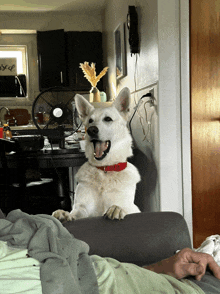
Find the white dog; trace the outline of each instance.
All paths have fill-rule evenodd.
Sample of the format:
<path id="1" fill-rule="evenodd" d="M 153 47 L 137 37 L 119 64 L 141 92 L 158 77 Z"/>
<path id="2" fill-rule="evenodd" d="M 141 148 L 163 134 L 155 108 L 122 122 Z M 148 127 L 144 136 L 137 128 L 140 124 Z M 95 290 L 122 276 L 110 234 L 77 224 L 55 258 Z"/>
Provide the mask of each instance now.
<path id="1" fill-rule="evenodd" d="M 69 221 L 86 217 L 105 216 L 111 219 L 123 219 L 126 214 L 140 212 L 139 208 L 134 204 L 136 185 L 140 180 L 140 176 L 136 168 L 132 164 L 127 162 L 127 158 L 132 156 L 132 139 L 126 125 L 126 120 L 129 112 L 130 96 L 130 92 L 128 88 L 124 88 L 119 94 L 112 106 L 104 108 L 95 108 L 83 97 L 77 94 L 75 98 L 76 106 L 81 119 L 87 130 L 85 141 L 86 140 L 85 154 L 89 162 L 83 164 L 76 175 L 76 178 L 78 183 L 75 194 L 73 207 L 71 213 L 61 210 L 57 210 L 52 215 L 62 221 Z"/>

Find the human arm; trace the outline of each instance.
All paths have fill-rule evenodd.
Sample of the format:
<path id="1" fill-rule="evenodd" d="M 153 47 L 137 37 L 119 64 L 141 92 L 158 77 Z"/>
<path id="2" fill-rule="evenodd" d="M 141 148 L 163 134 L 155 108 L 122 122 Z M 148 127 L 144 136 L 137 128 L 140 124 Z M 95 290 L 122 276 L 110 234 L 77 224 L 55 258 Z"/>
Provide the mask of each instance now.
<path id="1" fill-rule="evenodd" d="M 142 267 L 155 272 L 169 275 L 174 277 L 177 279 L 181 279 L 191 275 L 191 276 L 195 276 L 196 280 L 200 281 L 206 271 L 207 267 L 211 270 L 213 274 L 216 278 L 220 279 L 220 268 L 214 260 L 212 256 L 208 254 L 204 253 L 196 252 L 188 248 L 185 248 L 173 256 L 154 264 Z"/>

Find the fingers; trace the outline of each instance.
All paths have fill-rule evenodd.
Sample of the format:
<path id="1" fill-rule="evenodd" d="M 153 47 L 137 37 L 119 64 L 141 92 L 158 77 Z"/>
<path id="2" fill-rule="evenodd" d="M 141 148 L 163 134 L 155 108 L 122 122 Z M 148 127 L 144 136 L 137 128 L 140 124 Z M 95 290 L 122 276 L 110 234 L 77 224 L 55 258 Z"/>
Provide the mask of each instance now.
<path id="1" fill-rule="evenodd" d="M 182 250 L 175 255 L 171 257 L 161 261 L 157 263 L 146 267 L 146 268 L 155 272 L 160 273 L 167 274 L 176 278 L 181 279 L 191 275 L 195 277 L 195 279 L 199 281 L 204 275 L 206 271 L 207 265 L 213 273 L 216 278 L 220 279 L 220 268 L 214 260 L 212 256 L 208 254 L 196 252 L 188 248 Z"/>
<path id="2" fill-rule="evenodd" d="M 206 271 L 207 267 L 211 270 L 213 274 L 216 278 L 220 279 L 220 268 L 216 262 L 215 261 L 213 257 L 209 254 L 196 252 L 192 251 L 192 255 L 193 261 L 200 265 L 203 269 L 203 271 L 200 275 L 196 276 L 197 281 L 198 280 L 201 280 Z"/>
<path id="3" fill-rule="evenodd" d="M 208 255 L 203 253 L 198 253 L 190 249 L 188 252 L 190 255 L 189 261 L 195 266 L 195 273 L 189 275 L 195 276 L 195 279 L 199 281 L 200 281 L 205 274 L 207 266 L 208 263 L 207 258 Z M 191 258 L 191 262 L 190 260 Z"/>
<path id="4" fill-rule="evenodd" d="M 213 257 L 209 255 L 207 258 L 208 259 L 208 263 L 207 264 L 209 268 L 212 272 L 215 277 L 219 279 L 220 279 L 220 268 L 213 258 Z"/>
<path id="5" fill-rule="evenodd" d="M 204 253 L 196 252 L 188 248 L 184 249 L 178 253 L 179 255 L 180 262 L 184 262 L 185 264 L 185 268 L 186 274 L 191 275 L 195 276 L 196 280 L 201 280 L 201 279 L 204 275 L 208 266 L 211 271 L 216 278 L 220 279 L 220 268 L 211 255 Z"/>
<path id="6" fill-rule="evenodd" d="M 202 266 L 198 264 L 193 263 L 189 263 L 184 266 L 184 274 L 185 278 L 187 276 L 195 276 L 196 280 L 201 280 L 202 276 L 205 274 L 205 270 L 204 270 L 203 266 Z"/>

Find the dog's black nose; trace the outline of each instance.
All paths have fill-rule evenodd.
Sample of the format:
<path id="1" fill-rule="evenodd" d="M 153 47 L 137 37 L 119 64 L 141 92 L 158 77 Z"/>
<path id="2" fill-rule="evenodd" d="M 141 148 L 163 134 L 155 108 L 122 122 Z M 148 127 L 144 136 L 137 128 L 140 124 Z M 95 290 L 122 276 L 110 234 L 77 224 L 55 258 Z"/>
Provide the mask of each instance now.
<path id="1" fill-rule="evenodd" d="M 99 131 L 97 127 L 96 126 L 92 126 L 88 128 L 87 131 L 87 132 L 90 137 L 97 137 Z"/>

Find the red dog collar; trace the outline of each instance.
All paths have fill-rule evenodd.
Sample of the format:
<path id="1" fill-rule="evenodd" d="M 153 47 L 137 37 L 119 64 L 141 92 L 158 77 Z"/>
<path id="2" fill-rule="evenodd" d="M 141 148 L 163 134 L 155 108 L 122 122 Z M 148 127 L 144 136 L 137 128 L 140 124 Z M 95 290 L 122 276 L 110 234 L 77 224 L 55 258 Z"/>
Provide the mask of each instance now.
<path id="1" fill-rule="evenodd" d="M 114 165 L 108 166 L 95 166 L 99 169 L 103 170 L 105 172 L 112 171 L 116 171 L 118 172 L 124 170 L 127 166 L 127 162 L 122 162 L 124 163 L 119 163 Z"/>

